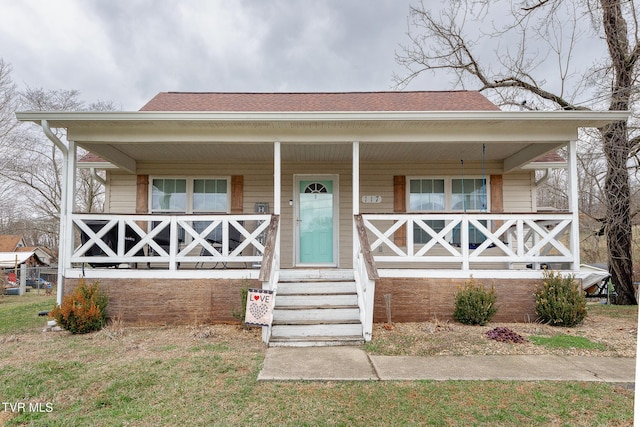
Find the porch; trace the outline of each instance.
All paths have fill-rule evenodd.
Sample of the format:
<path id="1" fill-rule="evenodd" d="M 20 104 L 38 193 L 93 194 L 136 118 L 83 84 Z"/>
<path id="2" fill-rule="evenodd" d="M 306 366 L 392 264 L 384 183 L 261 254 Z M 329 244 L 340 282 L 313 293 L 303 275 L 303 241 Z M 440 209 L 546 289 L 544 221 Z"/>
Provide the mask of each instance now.
<path id="1" fill-rule="evenodd" d="M 363 251 L 369 253 L 376 272 L 381 276 L 441 276 L 446 273 L 455 277 L 468 277 L 476 275 L 496 277 L 533 277 L 543 267 L 564 270 L 574 270 L 573 264 L 578 262 L 575 239 L 571 235 L 573 215 L 569 213 L 448 213 L 444 214 L 361 214 L 354 217 L 354 259 Z M 77 277 L 78 272 L 89 278 L 115 277 L 166 278 L 247 278 L 258 279 L 269 241 L 269 254 L 279 260 L 281 250 L 291 250 L 277 246 L 278 216 L 249 214 L 231 215 L 135 215 L 110 214 L 71 214 L 75 232 L 75 244 L 64 277 Z M 274 234 L 269 240 L 268 230 Z"/>
<path id="2" fill-rule="evenodd" d="M 116 300 L 114 310 L 139 313 L 131 316 L 132 321 L 158 322 L 153 313 L 161 311 L 163 321 L 232 321 L 231 309 L 241 310 L 238 291 L 242 287 L 260 287 L 273 291 L 283 325 L 275 325 L 279 334 L 294 333 L 293 338 L 279 338 L 285 345 L 305 343 L 340 343 L 371 339 L 373 323 L 386 320 L 383 293 L 394 295 L 397 321 L 419 321 L 435 316 L 445 320 L 451 313 L 452 296 L 457 286 L 471 277 L 494 285 L 507 303 L 503 312 L 506 320 L 525 320 L 533 315 L 529 294 L 541 277 L 541 266 L 571 270 L 576 259 L 575 244 L 570 232 L 573 215 L 566 213 L 544 214 L 516 214 L 466 213 L 457 214 L 355 214 L 353 220 L 353 264 L 350 268 L 282 269 L 280 263 L 282 249 L 279 243 L 279 215 L 149 215 L 71 214 L 76 242 L 64 275 L 72 283 L 81 277 L 100 280 Z M 262 335 L 266 343 L 272 340 L 272 327 L 265 327 Z M 145 310 L 135 310 L 132 303 L 148 306 Z M 352 291 L 354 301 L 345 307 L 348 296 Z M 279 286 L 282 292 L 282 303 L 278 306 Z M 172 301 L 169 307 L 163 299 Z"/>

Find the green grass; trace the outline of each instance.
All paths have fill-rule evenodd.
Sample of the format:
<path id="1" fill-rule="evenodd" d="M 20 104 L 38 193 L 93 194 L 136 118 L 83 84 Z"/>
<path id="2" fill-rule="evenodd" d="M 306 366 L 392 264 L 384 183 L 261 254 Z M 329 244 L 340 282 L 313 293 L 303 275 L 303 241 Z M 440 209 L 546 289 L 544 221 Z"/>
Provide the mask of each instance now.
<path id="1" fill-rule="evenodd" d="M 233 339 L 224 335 L 224 327 L 212 326 L 216 333 L 208 338 L 193 338 L 190 327 L 126 328 L 124 334 L 97 333 L 71 336 L 67 332 L 42 334 L 44 319 L 33 322 L 30 316 L 35 305 L 53 302 L 30 297 L 10 301 L 11 309 L 0 302 L 0 325 L 7 321 L 18 329 L 5 327 L 0 335 L 0 401 L 6 402 L 40 403 L 44 409 L 48 403 L 52 411 L 14 413 L 0 408 L 0 425 L 17 426 L 111 426 L 128 425 L 145 426 L 308 425 L 380 426 L 395 425 L 499 426 L 574 425 L 631 425 L 633 418 L 633 391 L 602 383 L 472 381 L 453 381 L 275 382 L 257 382 L 257 376 L 263 363 L 265 351 L 257 331 L 246 332 Z M 17 339 L 2 340 L 13 334 Z"/>
<path id="2" fill-rule="evenodd" d="M 38 312 L 53 309 L 55 302 L 55 296 L 46 296 L 42 290 L 39 294 L 35 291 L 31 291 L 22 296 L 4 295 L 0 295 L 0 334 L 17 333 L 28 331 L 38 326 L 43 327 L 47 318 L 38 316 Z"/>
<path id="3" fill-rule="evenodd" d="M 600 425 L 629 423 L 632 419 L 633 392 L 608 385 L 589 383 L 520 382 L 485 381 L 413 382 L 257 382 L 256 377 L 262 362 L 262 355 L 251 352 L 238 357 L 238 350 L 187 358 L 143 358 L 109 363 L 109 356 L 84 362 L 47 360 L 32 364 L 8 365 L 0 369 L 0 384 L 3 391 L 3 401 L 22 401 L 51 403 L 51 413 L 24 412 L 7 421 L 9 425 L 53 426 L 168 425 L 407 425 L 514 425 Z M 58 353 L 64 349 L 63 343 L 55 342 Z"/>
<path id="4" fill-rule="evenodd" d="M 638 305 L 627 305 L 625 306 L 621 305 L 599 304 L 588 304 L 588 313 L 596 315 L 601 315 L 613 318 L 633 320 L 635 321 L 637 319 L 638 311 Z"/>
<path id="5" fill-rule="evenodd" d="M 529 336 L 530 341 L 537 345 L 540 345 L 552 348 L 560 348 L 591 349 L 605 350 L 606 346 L 600 343 L 594 342 L 584 337 L 561 334 L 550 336 Z"/>

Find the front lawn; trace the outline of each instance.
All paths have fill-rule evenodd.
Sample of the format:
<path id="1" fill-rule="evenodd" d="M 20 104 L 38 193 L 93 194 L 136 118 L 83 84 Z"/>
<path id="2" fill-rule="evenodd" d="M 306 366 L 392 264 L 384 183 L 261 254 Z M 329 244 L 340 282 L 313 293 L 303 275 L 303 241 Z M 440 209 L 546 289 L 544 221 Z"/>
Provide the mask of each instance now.
<path id="1" fill-rule="evenodd" d="M 366 426 L 411 425 L 510 426 L 535 425 L 631 425 L 633 418 L 633 391 L 613 385 L 594 383 L 472 381 L 326 382 L 257 382 L 265 352 L 257 329 L 245 331 L 234 325 L 127 328 L 111 327 L 97 333 L 73 336 L 65 332 L 40 332 L 47 319 L 37 317 L 37 312 L 51 307 L 54 300 L 41 300 L 30 296 L 19 300 L 0 299 L 0 399 L 9 405 L 0 406 L 0 425 L 61 426 L 169 425 L 182 426 L 239 425 L 359 425 Z"/>

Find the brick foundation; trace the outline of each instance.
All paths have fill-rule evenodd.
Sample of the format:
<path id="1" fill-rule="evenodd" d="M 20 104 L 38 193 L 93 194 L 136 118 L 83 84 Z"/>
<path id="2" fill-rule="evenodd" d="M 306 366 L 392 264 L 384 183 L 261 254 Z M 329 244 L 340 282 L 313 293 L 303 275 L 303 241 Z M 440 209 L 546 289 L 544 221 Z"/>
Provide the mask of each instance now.
<path id="1" fill-rule="evenodd" d="M 240 292 L 241 287 L 261 288 L 261 284 L 257 280 L 221 279 L 99 279 L 101 289 L 109 296 L 108 312 L 110 317 L 119 317 L 128 324 L 151 325 L 238 322 L 232 312 L 242 310 Z M 465 284 L 465 279 L 385 278 L 377 281 L 374 308 L 374 322 L 387 322 L 384 295 L 391 294 L 391 314 L 393 322 L 417 322 L 434 320 L 453 320 L 454 296 L 459 286 Z M 536 320 L 534 294 L 535 286 L 541 284 L 541 280 L 485 279 L 476 279 L 476 282 L 489 286 L 493 285 L 496 291 L 498 310 L 492 321 L 497 322 L 523 322 Z M 78 279 L 65 279 L 65 295 L 70 294 L 78 283 Z"/>
<path id="2" fill-rule="evenodd" d="M 181 279 L 177 280 L 159 279 L 99 279 L 100 287 L 109 297 L 108 313 L 110 317 L 120 317 L 126 324 L 149 325 L 174 324 L 190 324 L 238 322 L 232 311 L 241 311 L 241 300 L 240 291 L 241 287 L 260 288 L 261 284 L 257 280 L 221 279 L 212 280 L 198 279 Z M 65 279 L 64 294 L 70 294 L 78 283 L 78 279 Z"/>
<path id="3" fill-rule="evenodd" d="M 384 278 L 377 281 L 374 305 L 374 322 L 387 322 L 384 294 L 391 294 L 391 317 L 393 322 L 416 322 L 437 320 L 453 320 L 453 315 L 456 290 L 465 283 L 466 279 L 392 278 Z M 497 295 L 497 301 L 498 311 L 491 321 L 498 322 L 523 322 L 536 320 L 534 292 L 536 285 L 541 285 L 542 281 L 534 279 L 473 279 L 487 287 L 493 285 Z"/>

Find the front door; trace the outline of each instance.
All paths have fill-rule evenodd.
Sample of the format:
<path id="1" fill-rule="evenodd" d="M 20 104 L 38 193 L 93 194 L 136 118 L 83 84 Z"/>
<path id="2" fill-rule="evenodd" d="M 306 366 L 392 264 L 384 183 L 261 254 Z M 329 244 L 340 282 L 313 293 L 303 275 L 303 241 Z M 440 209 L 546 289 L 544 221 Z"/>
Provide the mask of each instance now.
<path id="1" fill-rule="evenodd" d="M 338 235 L 335 221 L 337 208 L 335 195 L 337 180 L 334 176 L 296 176 L 297 206 L 296 234 L 297 238 L 297 264 L 327 266 L 336 266 L 337 241 Z"/>

